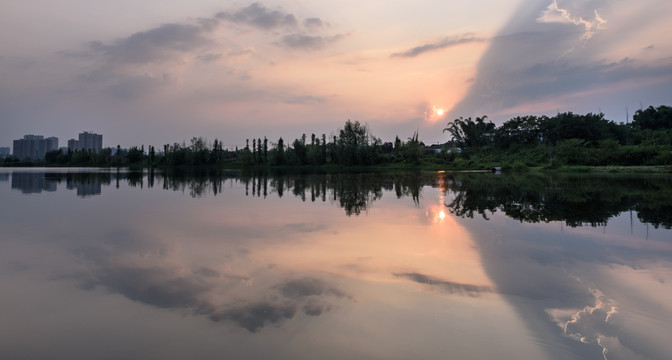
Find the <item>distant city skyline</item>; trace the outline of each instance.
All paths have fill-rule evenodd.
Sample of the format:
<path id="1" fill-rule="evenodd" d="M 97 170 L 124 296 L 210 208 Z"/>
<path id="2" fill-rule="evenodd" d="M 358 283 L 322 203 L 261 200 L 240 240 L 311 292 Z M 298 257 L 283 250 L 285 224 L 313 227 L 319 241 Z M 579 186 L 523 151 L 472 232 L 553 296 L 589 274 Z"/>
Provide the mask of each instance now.
<path id="1" fill-rule="evenodd" d="M 45 138 L 44 135 L 40 135 L 26 134 L 20 139 L 13 140 L 10 154 L 14 157 L 21 159 L 27 159 L 40 160 L 44 159 L 46 153 L 50 151 L 62 149 L 59 145 L 59 138 L 52 136 Z M 78 133 L 78 139 L 71 139 L 67 141 L 67 150 L 78 151 L 85 149 L 91 151 L 100 152 L 103 148 L 102 134 L 98 134 L 86 131 Z"/>
<path id="2" fill-rule="evenodd" d="M 50 151 L 58 149 L 58 138 L 52 136 L 46 138 L 41 135 L 36 135 L 28 134 L 23 136 L 23 138 L 14 140 L 12 148 L 12 156 L 21 159 L 30 159 L 39 160 L 44 159 L 46 153 Z"/>
<path id="3" fill-rule="evenodd" d="M 73 128 L 105 134 L 107 146 L 162 145 L 203 137 L 211 142 L 217 139 L 227 146 L 243 146 L 246 139 L 266 137 L 274 143 L 280 136 L 290 142 L 303 134 L 332 135 L 349 119 L 366 123 L 374 135 L 390 142 L 397 136 L 405 140 L 416 132 L 427 145 L 448 140 L 448 134 L 441 131 L 450 119 L 487 115 L 496 125 L 518 115 L 554 115 L 558 112 L 603 113 L 609 121 L 626 122 L 640 107 L 672 105 L 672 37 L 668 36 L 672 17 L 672 2 L 657 0 L 567 0 L 379 1 L 330 0 L 309 2 L 281 0 L 224 2 L 212 0 L 180 2 L 122 0 L 106 3 L 75 0 L 59 1 L 36 0 L 25 2 L 3 2 L 0 25 L 0 148 L 28 133 L 50 134 L 66 141 Z"/>

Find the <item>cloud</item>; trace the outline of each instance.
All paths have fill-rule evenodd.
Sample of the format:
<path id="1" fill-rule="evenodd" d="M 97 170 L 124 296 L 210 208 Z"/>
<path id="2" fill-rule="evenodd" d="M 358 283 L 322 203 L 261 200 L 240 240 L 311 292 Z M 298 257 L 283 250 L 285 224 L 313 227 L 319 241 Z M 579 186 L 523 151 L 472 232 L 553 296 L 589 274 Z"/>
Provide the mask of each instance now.
<path id="1" fill-rule="evenodd" d="M 271 325 L 280 325 L 285 321 L 294 319 L 299 309 L 305 314 L 309 316 L 318 316 L 332 309 L 331 305 L 314 301 L 309 302 L 302 306 L 292 302 L 280 304 L 265 301 L 230 307 L 222 311 L 216 311 L 208 316 L 212 322 L 217 322 L 230 321 L 252 333 L 256 333 L 265 327 Z"/>
<path id="2" fill-rule="evenodd" d="M 211 62 L 221 58 L 249 54 L 253 52 L 249 47 L 239 50 L 232 50 L 225 54 L 212 50 L 221 46 L 221 39 L 217 39 L 213 35 L 223 21 L 244 25 L 263 30 L 271 30 L 284 28 L 295 30 L 299 28 L 297 17 L 293 14 L 277 10 L 270 10 L 260 3 L 254 3 L 246 7 L 233 11 L 216 13 L 213 17 L 200 18 L 190 23 L 173 23 L 165 24 L 149 30 L 138 32 L 110 43 L 99 41 L 91 41 L 86 46 L 89 53 L 101 59 L 102 68 L 113 66 L 152 64 L 174 61 L 184 54 L 191 55 L 203 62 Z M 276 43 L 284 47 L 306 49 L 319 49 L 342 38 L 344 35 L 326 36 L 314 36 L 299 34 L 286 34 Z M 318 17 L 304 19 L 304 26 L 311 30 L 324 28 L 326 23 Z M 87 55 L 84 53 L 63 51 L 62 54 L 70 57 Z"/>
<path id="3" fill-rule="evenodd" d="M 154 76 L 149 74 L 145 74 L 136 76 L 118 76 L 111 80 L 104 89 L 104 92 L 118 98 L 127 99 L 139 98 L 147 94 L 153 93 L 169 85 L 173 82 L 173 78 L 170 74 L 166 73 L 160 76 Z"/>
<path id="4" fill-rule="evenodd" d="M 86 89 L 94 88 L 119 99 L 131 99 L 153 94 L 162 88 L 183 83 L 168 80 L 187 78 L 196 72 L 190 70 L 208 64 L 216 64 L 220 74 L 229 78 L 220 81 L 250 80 L 250 64 L 242 65 L 241 58 L 257 53 L 256 46 L 266 49 L 263 45 L 270 44 L 290 49 L 311 50 L 321 49 L 341 39 L 345 35 L 307 35 L 296 31 L 325 29 L 326 24 L 322 19 L 315 17 L 308 18 L 303 22 L 305 29 L 301 28 L 295 15 L 281 10 L 271 10 L 259 3 L 254 3 L 246 7 L 218 13 L 210 17 L 199 18 L 193 21 L 168 23 L 112 41 L 93 41 L 86 43 L 83 51 L 60 51 L 60 55 L 70 61 L 83 61 L 80 67 L 88 72 L 79 75 L 80 86 Z M 263 31 L 260 37 L 247 44 L 239 44 L 228 40 L 226 35 L 231 29 L 223 29 L 222 23 L 235 23 Z M 296 97 L 286 102 L 299 104 L 319 103 L 325 100 L 317 97 Z M 282 32 L 283 28 L 294 33 Z"/>
<path id="5" fill-rule="evenodd" d="M 430 43 L 415 47 L 405 51 L 392 54 L 391 57 L 415 57 L 428 52 L 436 51 L 451 47 L 457 46 L 458 45 L 485 41 L 485 39 L 476 37 L 470 33 L 456 36 L 447 37 L 436 42 Z"/>
<path id="6" fill-rule="evenodd" d="M 157 267 L 107 266 L 99 271 L 94 279 L 86 282 L 86 287 L 104 286 L 108 290 L 121 294 L 131 300 L 161 308 L 199 308 L 206 304 L 202 299 L 205 293 L 212 288 L 212 284 L 196 276 L 182 276 L 177 269 Z"/>
<path id="7" fill-rule="evenodd" d="M 320 279 L 309 277 L 289 281 L 282 284 L 277 287 L 282 295 L 288 298 L 297 299 L 312 296 L 320 296 L 325 295 L 334 296 L 340 298 L 352 298 L 341 290 L 332 286 L 331 286 L 324 281 Z"/>
<path id="8" fill-rule="evenodd" d="M 610 7 L 615 5 L 602 0 L 564 4 L 559 2 L 537 1 L 529 0 L 522 4 L 517 16 L 494 37 L 489 42 L 489 47 L 479 61 L 477 74 L 466 95 L 450 111 L 448 118 L 489 115 L 496 122 L 499 117 L 535 113 L 547 113 L 561 109 L 576 111 L 597 111 L 599 106 L 605 107 L 611 105 L 621 111 L 625 108 L 621 101 L 632 97 L 633 91 L 638 94 L 636 102 L 644 98 L 653 100 L 661 97 L 661 90 L 672 89 L 672 61 L 663 58 L 654 60 L 639 58 L 642 53 L 641 43 L 628 46 L 632 55 L 622 52 L 625 44 L 622 34 L 626 32 L 631 36 L 638 31 L 623 28 L 627 24 L 611 23 L 606 27 L 606 20 L 595 9 L 604 9 L 605 14 L 614 14 Z M 608 118 L 614 115 L 607 113 Z"/>
<path id="9" fill-rule="evenodd" d="M 209 277 L 218 278 L 220 277 L 220 273 L 216 270 L 205 267 L 203 267 L 193 272 L 196 274 L 201 275 L 205 277 Z"/>
<path id="10" fill-rule="evenodd" d="M 214 313 L 210 315 L 210 319 L 215 322 L 219 322 L 229 320 L 253 333 L 257 332 L 262 328 L 270 324 L 278 324 L 285 320 L 294 318 L 296 311 L 296 306 L 292 304 L 279 305 L 267 302 L 258 302 L 236 307 L 219 312 Z"/>
<path id="11" fill-rule="evenodd" d="M 110 44 L 105 44 L 99 41 L 95 41 L 88 44 L 88 49 L 102 57 L 109 64 L 140 64 L 169 61 L 173 59 L 175 53 L 189 53 L 212 46 L 216 43 L 207 35 L 213 30 L 210 26 L 202 26 L 186 24 L 166 24 L 150 30 L 136 33 L 126 38 L 118 40 Z"/>
<path id="12" fill-rule="evenodd" d="M 632 352 L 621 344 L 618 338 L 620 332 L 621 326 L 615 318 L 619 312 L 615 302 L 603 294 L 600 290 L 593 288 L 591 291 L 595 304 L 586 306 L 582 309 L 572 314 L 569 314 L 569 319 L 562 319 L 567 316 L 567 310 L 554 309 L 546 310 L 550 316 L 562 329 L 565 336 L 585 344 L 595 344 L 601 347 L 603 357 L 607 360 L 607 355 L 610 351 L 609 346 L 613 350 L 617 349 L 619 354 L 628 353 L 632 354 Z"/>
<path id="13" fill-rule="evenodd" d="M 296 27 L 298 23 L 296 16 L 293 14 L 287 13 L 277 10 L 269 10 L 263 5 L 258 3 L 254 3 L 235 12 L 220 12 L 214 17 L 235 23 L 242 24 L 263 29 L 268 30 L 284 27 Z"/>
<path id="14" fill-rule="evenodd" d="M 319 18 L 313 17 L 311 18 L 306 18 L 303 22 L 304 27 L 305 27 L 309 29 L 319 29 L 323 28 L 327 26 L 327 24 Z"/>
<path id="15" fill-rule="evenodd" d="M 596 9 L 592 9 L 592 14 L 587 16 L 583 15 L 576 15 L 568 9 L 559 7 L 557 0 L 553 0 L 551 4 L 541 14 L 537 19 L 538 22 L 543 23 L 570 23 L 579 26 L 583 26 L 585 29 L 581 39 L 588 40 L 593 36 L 597 30 L 603 29 L 603 28 L 607 21 L 602 18 Z"/>
<path id="16" fill-rule="evenodd" d="M 217 61 L 223 58 L 223 54 L 219 53 L 207 53 L 209 54 L 199 55 L 196 58 L 196 59 L 205 63 L 208 63 Z"/>
<path id="17" fill-rule="evenodd" d="M 443 280 L 420 273 L 392 273 L 396 277 L 405 278 L 420 284 L 429 285 L 451 294 L 473 296 L 477 296 L 485 292 L 492 292 L 491 287 L 452 282 Z"/>
<path id="18" fill-rule="evenodd" d="M 593 294 L 595 301 L 594 305 L 588 306 L 572 315 L 571 319 L 565 322 L 562 326 L 565 335 L 585 343 L 590 343 L 597 342 L 600 336 L 607 336 L 611 337 L 617 335 L 617 329 L 615 328 L 613 318 L 618 311 L 614 302 L 606 297 L 601 291 L 593 288 Z"/>
<path id="19" fill-rule="evenodd" d="M 295 318 L 297 312 L 310 316 L 318 316 L 332 310 L 334 306 L 324 301 L 325 296 L 336 299 L 354 299 L 350 295 L 321 279 L 310 277 L 287 280 L 266 289 L 266 295 L 256 299 L 242 299 L 229 304 L 214 300 L 211 293 L 222 293 L 222 285 L 228 288 L 236 283 L 249 283 L 249 279 L 244 276 L 225 274 L 207 267 L 201 267 L 191 271 L 175 267 L 122 265 L 107 261 L 102 258 L 97 258 L 102 267 L 94 271 L 94 277 L 77 276 L 83 289 L 91 290 L 97 287 L 102 287 L 112 292 L 120 294 L 133 301 L 160 308 L 186 310 L 197 316 L 205 316 L 213 322 L 230 322 L 255 334 L 267 325 L 279 325 L 287 320 Z"/>
<path id="20" fill-rule="evenodd" d="M 310 302 L 303 306 L 302 310 L 306 315 L 313 316 L 318 316 L 325 312 L 329 311 L 332 309 L 331 305 L 314 301 L 310 301 Z"/>
<path id="21" fill-rule="evenodd" d="M 218 51 L 219 43 L 211 36 L 215 25 L 202 19 L 196 24 L 165 24 L 149 30 L 135 33 L 125 38 L 107 43 L 96 41 L 86 43 L 86 51 L 81 53 L 60 52 L 62 56 L 71 57 L 75 56 L 90 62 L 87 73 L 79 74 L 80 83 L 86 86 L 97 86 L 104 93 L 120 99 L 131 99 L 154 93 L 158 90 L 176 84 L 175 80 L 180 77 L 178 66 L 182 65 L 186 59 L 194 59 L 201 63 L 213 62 L 225 56 Z"/>
<path id="22" fill-rule="evenodd" d="M 322 36 L 315 36 L 300 34 L 289 34 L 282 37 L 281 41 L 277 44 L 281 46 L 294 49 L 315 50 L 320 49 L 328 45 L 338 41 L 345 37 L 344 35 Z"/>

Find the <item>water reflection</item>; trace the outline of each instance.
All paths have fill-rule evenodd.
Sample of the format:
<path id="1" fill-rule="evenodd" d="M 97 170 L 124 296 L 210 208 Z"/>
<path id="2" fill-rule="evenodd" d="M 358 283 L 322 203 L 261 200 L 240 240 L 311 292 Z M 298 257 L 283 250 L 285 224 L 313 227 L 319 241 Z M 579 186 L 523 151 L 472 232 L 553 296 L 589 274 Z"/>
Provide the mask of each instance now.
<path id="1" fill-rule="evenodd" d="M 540 174 L 530 173 L 505 176 L 492 176 L 485 174 L 461 173 L 456 174 L 400 173 L 377 176 L 369 174 L 293 174 L 260 172 L 252 173 L 233 171 L 171 172 L 165 173 L 152 171 L 82 172 L 30 172 L 14 171 L 11 178 L 11 187 L 27 194 L 56 191 L 57 185 L 66 182 L 66 189 L 76 189 L 79 197 L 100 195 L 103 187 L 113 184 L 117 189 L 122 182 L 132 187 L 151 188 L 158 186 L 166 190 L 186 192 L 194 199 L 209 195 L 216 196 L 224 190 L 226 183 L 236 182 L 244 185 L 246 196 L 261 197 L 291 195 L 303 201 L 335 202 L 350 216 L 360 214 L 382 197 L 383 191 L 393 192 L 397 198 L 409 197 L 418 205 L 423 186 L 438 187 L 443 192 L 439 204 L 443 204 L 455 216 L 472 218 L 477 214 L 488 220 L 489 215 L 501 210 L 509 218 L 529 223 L 560 221 L 571 227 L 586 225 L 605 226 L 610 219 L 624 212 L 635 212 L 640 221 L 656 227 L 672 228 L 672 177 L 664 175 L 600 175 Z M 446 217 L 445 209 L 431 208 L 435 223 Z M 447 194 L 450 201 L 443 201 Z"/>
<path id="2" fill-rule="evenodd" d="M 668 229 L 672 227 L 672 177 L 667 175 L 579 175 L 557 174 L 553 175 L 531 174 L 505 176 L 484 176 L 476 174 L 461 174 L 450 178 L 443 190 L 456 194 L 448 206 L 453 214 L 463 217 L 473 217 L 476 213 L 487 219 L 489 214 L 500 210 L 508 217 L 524 222 L 536 223 L 541 222 L 564 221 L 566 225 L 574 227 L 588 224 L 592 226 L 605 226 L 608 220 L 623 212 L 635 211 L 642 222 L 649 223 L 657 227 L 662 226 Z"/>
<path id="3" fill-rule="evenodd" d="M 67 190 L 75 190 L 78 197 L 87 197 L 101 194 L 103 184 L 108 186 L 111 181 L 111 175 L 107 173 L 94 173 L 86 172 L 64 173 L 60 172 L 54 173 L 29 171 L 25 172 L 21 171 L 16 171 L 11 174 L 11 188 L 21 191 L 24 194 L 38 194 L 43 191 L 50 192 L 56 192 L 59 184 L 65 183 Z M 4 175 L 8 177 L 9 173 Z"/>
<path id="4" fill-rule="evenodd" d="M 0 279 L 7 289 L 0 297 L 8 326 L 0 332 L 0 346 L 10 359 L 98 357 L 103 350 L 116 359 L 133 352 L 135 358 L 268 358 L 389 358 L 488 358 L 669 358 L 668 339 L 672 329 L 672 244 L 669 230 L 670 178 L 665 176 L 510 175 L 429 173 L 370 174 L 284 174 L 211 171 L 202 173 L 14 171 L 0 187 L 4 207 L 0 209 Z M 44 348 L 29 346 L 37 341 L 49 342 Z M 82 187 L 78 197 L 68 190 Z"/>
<path id="5" fill-rule="evenodd" d="M 479 249 L 485 271 L 496 285 L 497 291 L 511 303 L 537 339 L 547 347 L 551 358 L 664 359 L 670 356 L 666 338 L 672 333 L 672 307 L 663 299 L 672 296 L 669 280 L 672 276 L 672 237 L 669 231 L 671 224 L 672 184 L 670 176 L 594 175 L 551 175 L 532 174 L 502 177 L 461 174 L 444 183 L 443 191 L 453 196 L 446 204 L 460 223 L 468 229 Z M 516 222 L 531 223 L 523 227 L 517 226 Z"/>

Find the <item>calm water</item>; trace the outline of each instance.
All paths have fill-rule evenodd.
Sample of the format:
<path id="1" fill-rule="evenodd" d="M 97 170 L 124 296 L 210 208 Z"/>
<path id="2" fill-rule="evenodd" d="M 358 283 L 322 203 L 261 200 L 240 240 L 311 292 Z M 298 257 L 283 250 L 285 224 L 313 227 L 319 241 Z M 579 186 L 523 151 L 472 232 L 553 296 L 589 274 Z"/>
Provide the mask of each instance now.
<path id="1" fill-rule="evenodd" d="M 670 359 L 672 350 L 672 176 L 573 176 L 468 174 L 256 175 L 226 172 L 196 176 L 81 170 L 0 169 L 0 359 L 367 359 Z"/>

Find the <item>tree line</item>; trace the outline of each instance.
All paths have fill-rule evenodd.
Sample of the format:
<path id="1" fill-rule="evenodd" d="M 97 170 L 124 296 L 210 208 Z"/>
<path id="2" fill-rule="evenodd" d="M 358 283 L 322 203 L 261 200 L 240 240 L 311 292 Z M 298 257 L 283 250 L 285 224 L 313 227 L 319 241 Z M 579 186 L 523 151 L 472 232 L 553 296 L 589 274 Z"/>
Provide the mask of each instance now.
<path id="1" fill-rule="evenodd" d="M 583 115 L 570 112 L 560 113 L 553 117 L 543 116 L 521 116 L 510 119 L 498 127 L 484 117 L 456 119 L 448 123 L 444 131 L 449 133 L 451 137 L 450 145 L 455 149 L 451 160 L 459 163 L 468 161 L 485 163 L 518 162 L 520 166 L 599 165 L 672 165 L 672 107 L 666 106 L 638 110 L 634 115 L 632 122 L 624 124 L 606 120 L 603 114 L 590 113 Z"/>
<path id="2" fill-rule="evenodd" d="M 487 116 L 472 118 L 459 118 L 449 122 L 443 131 L 450 135 L 450 140 L 443 144 L 440 151 L 430 150 L 420 140 L 417 132 L 403 141 L 397 136 L 393 142 L 384 142 L 358 121 L 349 120 L 333 135 L 304 134 L 290 142 L 281 137 L 274 141 L 265 136 L 246 140 L 244 148 L 232 150 L 225 149 L 217 138 L 211 143 L 201 137 L 193 137 L 188 144 L 180 143 L 167 144 L 157 151 L 154 147 L 106 148 L 98 152 L 85 150 L 71 151 L 56 150 L 47 153 L 42 164 L 70 166 L 192 167 L 211 166 L 275 167 L 318 166 L 330 165 L 343 166 L 370 166 L 396 164 L 403 166 L 421 166 L 461 169 L 487 168 L 493 166 L 518 168 L 531 167 L 555 167 L 563 165 L 672 165 L 672 106 L 661 106 L 637 110 L 632 122 L 624 124 L 605 119 L 603 114 L 589 114 L 560 113 L 554 116 L 517 116 L 498 126 L 488 120 Z M 20 160 L 5 158 L 4 164 L 12 166 L 40 163 Z"/>
<path id="3" fill-rule="evenodd" d="M 269 141 L 267 137 L 246 140 L 245 146 L 241 149 L 230 150 L 224 149 L 221 142 L 216 138 L 212 144 L 202 137 L 193 137 L 189 144 L 181 143 L 166 144 L 160 152 L 154 146 L 140 147 L 134 146 L 129 149 L 123 149 L 118 145 L 116 149 L 106 148 L 98 152 L 86 150 L 56 150 L 48 152 L 43 163 L 49 165 L 100 166 L 147 166 L 151 167 L 214 166 L 234 166 L 253 167 L 276 166 L 320 166 L 329 164 L 345 166 L 359 166 L 378 165 L 386 163 L 400 163 L 419 164 L 422 157 L 424 144 L 419 141 L 417 132 L 405 142 L 396 137 L 395 142 L 383 143 L 381 139 L 373 135 L 367 127 L 358 121 L 348 120 L 338 134 L 328 137 L 324 134 L 317 136 L 312 133 L 309 140 L 305 134 L 288 144 L 281 136 L 276 142 Z M 21 162 L 16 159 L 7 158 L 5 164 L 18 165 L 34 162 Z"/>

